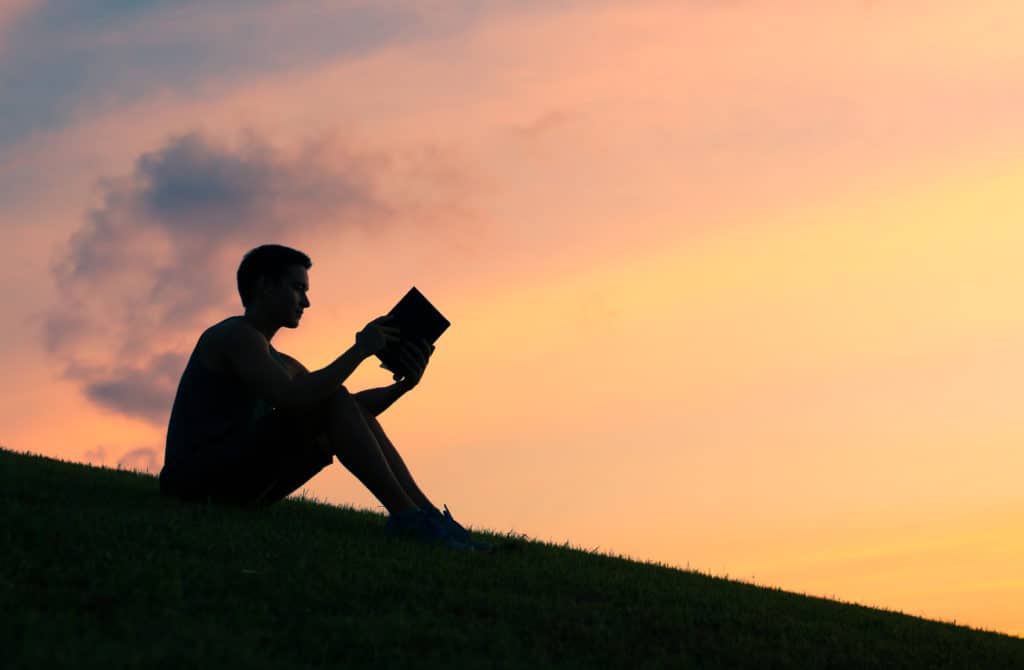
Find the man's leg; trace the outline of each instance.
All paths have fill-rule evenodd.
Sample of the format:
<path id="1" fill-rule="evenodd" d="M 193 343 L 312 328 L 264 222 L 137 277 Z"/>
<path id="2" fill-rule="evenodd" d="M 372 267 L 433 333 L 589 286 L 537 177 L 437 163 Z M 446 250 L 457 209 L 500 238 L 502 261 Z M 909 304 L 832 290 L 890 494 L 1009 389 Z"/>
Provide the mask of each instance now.
<path id="1" fill-rule="evenodd" d="M 421 509 L 436 508 L 423 493 L 413 479 L 400 455 L 390 440 L 384 433 L 379 421 L 360 405 L 366 423 L 372 431 L 392 471 L 409 496 Z M 473 539 L 467 531 L 446 512 L 448 521 L 442 521 L 449 534 L 453 533 L 456 540 L 464 544 L 468 544 L 481 551 L 489 551 L 493 548 L 490 543 Z M 459 530 L 452 530 L 452 525 Z"/>
<path id="2" fill-rule="evenodd" d="M 366 423 L 372 432 L 392 472 L 410 499 L 418 506 L 422 508 L 434 507 L 417 485 L 400 455 L 390 440 L 385 434 L 378 420 L 357 402 L 357 404 L 362 411 Z"/>
<path id="3" fill-rule="evenodd" d="M 344 466 L 358 478 L 387 509 L 391 515 L 418 507 L 417 503 L 411 499 L 391 468 L 374 433 L 366 421 L 361 407 L 351 394 L 343 387 L 329 399 L 327 430 L 333 452 Z"/>

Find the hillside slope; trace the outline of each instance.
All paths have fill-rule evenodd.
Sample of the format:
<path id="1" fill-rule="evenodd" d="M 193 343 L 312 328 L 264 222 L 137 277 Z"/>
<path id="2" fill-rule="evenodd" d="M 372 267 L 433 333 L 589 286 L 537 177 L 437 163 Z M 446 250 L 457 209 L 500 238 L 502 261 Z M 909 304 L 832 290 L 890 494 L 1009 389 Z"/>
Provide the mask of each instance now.
<path id="1" fill-rule="evenodd" d="M 0 449 L 0 601 L 5 616 L 0 637 L 6 667 L 87 668 L 142 667 L 248 667 L 252 668 L 415 667 L 928 668 L 1024 668 L 1024 640 L 911 617 L 520 539 L 508 550 L 492 555 L 467 555 L 428 545 L 384 537 L 382 515 L 292 499 L 261 511 L 181 503 L 160 497 L 153 476 L 89 467 Z"/>

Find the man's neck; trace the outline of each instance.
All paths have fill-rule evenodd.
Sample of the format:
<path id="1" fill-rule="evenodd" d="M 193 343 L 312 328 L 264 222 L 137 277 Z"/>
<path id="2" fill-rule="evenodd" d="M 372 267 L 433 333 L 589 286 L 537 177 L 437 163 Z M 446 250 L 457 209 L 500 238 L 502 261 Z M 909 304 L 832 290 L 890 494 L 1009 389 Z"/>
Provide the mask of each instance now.
<path id="1" fill-rule="evenodd" d="M 247 312 L 241 317 L 257 330 L 263 334 L 269 343 L 280 327 L 279 325 L 260 318 L 259 316 Z"/>

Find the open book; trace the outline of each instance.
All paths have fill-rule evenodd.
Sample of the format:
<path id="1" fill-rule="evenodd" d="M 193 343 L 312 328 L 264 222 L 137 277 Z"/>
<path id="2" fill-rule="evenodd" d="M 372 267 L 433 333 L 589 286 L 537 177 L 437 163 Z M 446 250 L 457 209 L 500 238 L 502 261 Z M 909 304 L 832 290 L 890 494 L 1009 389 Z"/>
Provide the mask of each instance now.
<path id="1" fill-rule="evenodd" d="M 396 317 L 389 325 L 399 328 L 402 342 L 424 339 L 433 344 L 451 324 L 414 285 L 387 315 Z M 382 363 L 382 367 L 392 372 L 396 381 L 407 376 L 408 372 L 402 363 L 399 353 L 401 342 L 390 345 L 376 354 Z"/>

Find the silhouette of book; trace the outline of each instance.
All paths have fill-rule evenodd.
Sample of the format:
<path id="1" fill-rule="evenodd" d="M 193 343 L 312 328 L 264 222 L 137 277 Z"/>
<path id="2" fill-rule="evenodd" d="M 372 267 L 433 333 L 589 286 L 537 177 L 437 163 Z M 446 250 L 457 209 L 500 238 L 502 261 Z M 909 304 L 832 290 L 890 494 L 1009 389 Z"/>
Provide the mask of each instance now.
<path id="1" fill-rule="evenodd" d="M 387 315 L 395 317 L 394 323 L 388 324 L 400 329 L 401 342 L 390 345 L 376 354 L 383 367 L 394 373 L 395 380 L 407 376 L 408 372 L 402 362 L 399 353 L 401 344 L 407 341 L 415 342 L 423 338 L 433 344 L 451 324 L 414 285 Z"/>

